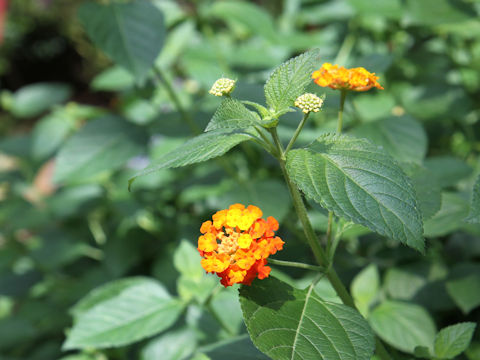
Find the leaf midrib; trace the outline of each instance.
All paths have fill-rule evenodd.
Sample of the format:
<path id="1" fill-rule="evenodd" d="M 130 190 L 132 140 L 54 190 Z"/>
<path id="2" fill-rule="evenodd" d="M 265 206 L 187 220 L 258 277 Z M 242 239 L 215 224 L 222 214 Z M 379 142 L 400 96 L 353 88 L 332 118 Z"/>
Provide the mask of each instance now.
<path id="1" fill-rule="evenodd" d="M 324 159 L 331 164 L 360 189 L 364 192 L 371 197 L 380 205 L 386 210 L 395 216 L 401 223 L 403 228 L 407 230 L 415 239 L 416 237 L 410 229 L 404 223 L 399 215 L 395 212 L 389 208 L 385 206 L 383 202 L 380 201 L 377 197 L 372 194 L 359 184 L 353 179 L 334 161 L 324 154 L 316 152 L 314 152 L 313 155 L 317 155 Z M 311 173 L 310 167 L 307 167 L 309 174 Z M 395 183 L 395 184 L 400 187 L 401 186 Z M 408 237 L 404 240 L 407 241 Z M 389 179 L 387 178 L 383 176 L 384 178 Z"/>

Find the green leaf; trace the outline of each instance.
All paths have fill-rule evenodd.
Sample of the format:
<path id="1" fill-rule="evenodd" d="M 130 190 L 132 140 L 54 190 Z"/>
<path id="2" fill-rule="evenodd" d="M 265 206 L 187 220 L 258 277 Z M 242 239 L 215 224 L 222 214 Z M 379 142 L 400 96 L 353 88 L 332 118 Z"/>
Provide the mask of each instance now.
<path id="1" fill-rule="evenodd" d="M 90 85 L 93 90 L 100 91 L 118 91 L 125 90 L 130 88 L 135 85 L 135 80 L 131 73 L 127 71 L 122 67 L 118 66 L 114 66 L 107 69 L 95 76 Z"/>
<path id="2" fill-rule="evenodd" d="M 391 0 L 386 2 L 381 0 L 348 0 L 347 2 L 360 14 L 364 16 L 380 16 L 389 18 L 393 19 L 397 19 L 401 17 L 402 11 L 402 4 L 400 0 Z"/>
<path id="3" fill-rule="evenodd" d="M 39 115 L 50 108 L 54 105 L 66 101 L 71 96 L 72 91 L 69 85 L 61 83 L 37 83 L 25 86 L 16 91 L 13 95 L 13 101 L 10 110 L 14 116 L 21 118 L 27 118 Z"/>
<path id="4" fill-rule="evenodd" d="M 200 263 L 201 258 L 197 250 L 189 241 L 183 240 L 177 248 L 175 252 L 173 257 L 174 265 L 176 269 L 180 274 L 193 278 L 197 279 L 203 277 L 204 271 Z"/>
<path id="5" fill-rule="evenodd" d="M 468 211 L 468 203 L 464 198 L 454 193 L 442 193 L 442 202 L 440 210 L 430 219 L 424 222 L 425 236 L 428 237 L 436 237 L 445 235 L 461 227 L 464 219 L 467 215 Z"/>
<path id="6" fill-rule="evenodd" d="M 112 115 L 108 115 L 88 122 L 83 128 L 69 139 L 60 150 L 56 159 L 56 164 L 54 177 L 54 181 L 58 183 L 71 182 L 79 182 L 87 179 L 106 171 L 118 169 L 134 156 L 139 155 L 144 149 L 146 141 L 146 137 L 141 129 L 133 125 L 126 122 L 121 118 Z"/>
<path id="7" fill-rule="evenodd" d="M 424 165 L 429 171 L 432 178 L 436 179 L 441 187 L 447 187 L 456 185 L 458 181 L 463 179 L 467 177 L 471 174 L 472 170 L 470 166 L 462 160 L 460 159 L 448 156 L 439 156 L 437 157 L 430 157 L 425 160 Z"/>
<path id="8" fill-rule="evenodd" d="M 472 10 L 460 1 L 438 0 L 424 0 L 420 1 L 414 0 L 407 0 L 406 5 L 406 10 L 404 13 L 404 21 L 409 25 L 417 25 L 430 26 L 454 23 L 460 23 L 470 18 L 474 15 L 470 13 Z"/>
<path id="9" fill-rule="evenodd" d="M 430 359 L 432 358 L 429 348 L 424 346 L 416 346 L 414 350 L 414 355 L 419 358 L 423 358 Z"/>
<path id="10" fill-rule="evenodd" d="M 197 299 L 199 303 L 203 303 L 211 294 L 213 290 L 218 284 L 217 279 L 211 275 L 207 275 L 200 263 L 201 258 L 197 249 L 189 242 L 183 239 L 175 252 L 173 258 L 174 265 L 176 269 L 181 275 L 177 280 L 177 292 L 183 300 L 188 301 L 192 298 Z"/>
<path id="11" fill-rule="evenodd" d="M 433 216 L 440 210 L 442 201 L 442 193 L 440 185 L 437 182 L 435 178 L 432 178 L 431 172 L 426 168 L 417 164 L 409 163 L 407 164 L 403 164 L 402 168 L 411 179 L 415 188 L 419 207 L 424 221 L 431 218 Z"/>
<path id="12" fill-rule="evenodd" d="M 95 2 L 87 2 L 81 5 L 78 15 L 80 21 L 84 26 L 91 40 L 108 55 L 112 60 L 126 69 L 138 78 L 143 78 L 152 66 L 162 47 L 165 35 L 164 21 L 162 12 L 148 0 L 138 0 L 133 2 L 123 3 L 113 1 L 106 4 L 102 4 Z"/>
<path id="13" fill-rule="evenodd" d="M 39 120 L 35 125 L 32 135 L 32 147 L 31 149 L 32 155 L 35 159 L 40 160 L 46 159 L 49 156 L 58 148 L 65 139 L 70 131 L 72 130 L 73 126 L 72 122 L 67 118 L 58 113 L 53 113 L 48 115 Z"/>
<path id="14" fill-rule="evenodd" d="M 434 347 L 436 357 L 442 359 L 452 359 L 466 350 L 470 343 L 477 324 L 470 322 L 464 322 L 443 328 L 436 336 Z"/>
<path id="15" fill-rule="evenodd" d="M 257 114 L 247 109 L 240 101 L 230 98 L 224 99 L 207 126 L 205 131 L 208 131 L 218 129 L 244 129 L 254 125 L 258 125 L 260 120 Z"/>
<path id="16" fill-rule="evenodd" d="M 129 180 L 129 189 L 133 182 L 137 177 L 146 175 L 161 169 L 179 167 L 205 161 L 222 155 L 241 142 L 252 139 L 254 136 L 242 131 L 234 131 L 227 129 L 219 129 L 204 133 L 188 141 L 178 148 L 166 154 L 158 161 L 152 164 L 137 174 Z"/>
<path id="17" fill-rule="evenodd" d="M 76 317 L 74 326 L 69 333 L 66 341 L 62 347 L 66 350 L 88 348 L 92 347 L 97 348 L 115 347 L 129 344 L 153 335 L 171 326 L 181 313 L 183 306 L 177 299 L 171 297 L 161 284 L 151 279 L 137 279 L 113 297 L 109 297 L 105 300 L 101 301 Z"/>
<path id="18" fill-rule="evenodd" d="M 326 134 L 322 136 L 306 148 L 290 151 L 287 156 L 287 170 L 293 181 L 307 196 L 312 198 L 325 208 L 333 212 L 338 216 L 362 225 L 366 226 L 380 234 L 401 242 L 420 251 L 424 250 L 424 244 L 421 214 L 418 208 L 414 190 L 408 178 L 397 164 L 385 153 L 364 139 L 358 139 L 343 135 Z"/>
<path id="19" fill-rule="evenodd" d="M 472 263 L 465 263 L 454 266 L 451 271 L 446 285 L 448 293 L 460 309 L 466 314 L 480 305 L 480 265 Z"/>
<path id="20" fill-rule="evenodd" d="M 313 284 L 305 290 L 299 290 L 271 277 L 263 280 L 256 280 L 252 286 L 242 286 L 240 290 L 240 301 L 246 325 L 252 340 L 259 349 L 274 360 L 311 360 L 326 359 L 330 360 L 341 359 L 369 359 L 373 354 L 375 343 L 373 334 L 365 319 L 355 310 L 345 305 L 323 301 L 313 290 Z"/>
<path id="21" fill-rule="evenodd" d="M 414 352 L 415 347 L 420 346 L 424 346 L 431 349 L 435 338 L 436 330 L 435 325 L 430 315 L 423 307 L 414 304 L 394 301 L 385 301 L 373 310 L 369 318 L 369 321 L 376 334 L 383 340 L 395 348 L 410 353 Z"/>
<path id="22" fill-rule="evenodd" d="M 368 317 L 369 307 L 375 299 L 379 291 L 380 276 L 377 268 L 375 264 L 371 264 L 360 272 L 352 281 L 351 290 L 352 295 L 355 301 L 355 304 L 360 313 L 365 317 Z"/>
<path id="23" fill-rule="evenodd" d="M 196 337 L 197 335 L 193 330 L 187 328 L 171 331 L 152 340 L 142 349 L 140 360 L 151 360 L 155 359 L 170 360 L 183 360 L 189 358 L 189 356 L 193 354 L 197 345 Z"/>
<path id="24" fill-rule="evenodd" d="M 231 186 L 227 188 L 223 195 L 220 195 L 214 203 L 217 208 L 228 208 L 229 205 L 236 203 L 253 204 L 261 208 L 265 217 L 272 216 L 280 222 L 285 218 L 289 211 L 291 206 L 291 200 L 287 188 L 283 182 L 275 179 L 269 179 L 257 181 L 253 179 L 247 183 L 239 183 L 235 182 Z"/>
<path id="25" fill-rule="evenodd" d="M 311 77 L 312 73 L 319 65 L 320 50 L 315 49 L 293 58 L 276 68 L 272 73 L 266 83 L 265 88 L 265 93 L 267 104 L 275 113 L 280 113 L 292 106 L 296 98 L 304 93 L 305 87 L 312 81 Z"/>
<path id="26" fill-rule="evenodd" d="M 214 16 L 233 25 L 240 24 L 247 28 L 253 34 L 262 36 L 271 41 L 275 41 L 278 39 L 279 35 L 275 28 L 272 17 L 267 11 L 255 4 L 247 2 L 216 2 L 211 5 L 209 13 Z"/>
<path id="27" fill-rule="evenodd" d="M 476 181 L 473 187 L 472 193 L 472 197 L 469 214 L 465 221 L 472 223 L 480 223 L 480 176 L 479 176 Z"/>
<path id="28" fill-rule="evenodd" d="M 363 124 L 353 130 L 353 134 L 358 137 L 363 137 L 371 140 L 374 144 L 382 146 L 392 157 L 401 162 L 410 162 L 421 163 L 426 154 L 427 146 L 427 137 L 423 128 L 419 122 L 410 117 L 393 117 L 384 120 Z"/>
<path id="29" fill-rule="evenodd" d="M 262 354 L 253 344 L 247 334 L 230 339 L 222 341 L 202 347 L 198 351 L 208 356 L 206 357 L 198 357 L 199 360 L 226 360 L 224 359 L 233 360 L 268 360 L 269 358 Z"/>
<path id="30" fill-rule="evenodd" d="M 140 283 L 144 281 L 148 283 L 151 279 L 144 277 L 129 277 L 112 281 L 94 289 L 90 292 L 77 303 L 70 309 L 70 313 L 75 317 L 77 317 L 82 314 L 89 310 L 95 306 L 100 303 L 111 299 L 117 296 L 125 290 L 134 285 Z"/>

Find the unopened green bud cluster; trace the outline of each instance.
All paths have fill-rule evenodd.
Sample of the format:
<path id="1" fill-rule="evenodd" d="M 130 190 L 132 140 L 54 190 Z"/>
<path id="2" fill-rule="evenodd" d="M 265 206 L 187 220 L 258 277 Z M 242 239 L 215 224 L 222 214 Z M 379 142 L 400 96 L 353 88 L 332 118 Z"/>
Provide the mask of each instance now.
<path id="1" fill-rule="evenodd" d="M 217 96 L 222 96 L 230 94 L 234 89 L 236 81 L 228 78 L 221 78 L 217 80 L 216 80 L 209 92 L 211 94 Z"/>
<path id="2" fill-rule="evenodd" d="M 318 112 L 322 106 L 323 104 L 323 100 L 316 95 L 311 93 L 305 93 L 297 98 L 294 103 L 296 107 L 300 108 L 304 113 L 314 112 Z"/>

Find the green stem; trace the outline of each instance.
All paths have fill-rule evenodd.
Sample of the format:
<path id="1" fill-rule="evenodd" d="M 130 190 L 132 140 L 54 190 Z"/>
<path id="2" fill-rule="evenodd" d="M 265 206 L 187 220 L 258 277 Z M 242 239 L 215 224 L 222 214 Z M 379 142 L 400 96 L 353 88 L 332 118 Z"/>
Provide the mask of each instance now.
<path id="1" fill-rule="evenodd" d="M 193 120 L 190 115 L 183 107 L 172 85 L 164 75 L 162 70 L 158 66 L 154 66 L 153 71 L 155 75 L 159 82 L 163 84 L 171 100 L 174 104 L 177 110 L 180 114 L 183 120 L 187 125 L 193 133 L 197 135 L 201 133 L 201 130 Z"/>
<path id="2" fill-rule="evenodd" d="M 331 263 L 333 260 L 333 259 L 330 254 L 332 246 L 332 236 L 333 216 L 333 212 L 329 211 L 328 216 L 328 221 L 326 235 L 327 249 L 326 251 L 330 261 Z"/>
<path id="3" fill-rule="evenodd" d="M 254 127 L 255 129 L 264 142 L 266 144 L 261 144 L 264 149 L 268 152 L 273 155 L 274 154 L 276 150 L 274 145 L 271 142 L 265 135 L 259 127 L 255 126 Z"/>
<path id="4" fill-rule="evenodd" d="M 343 117 L 344 105 L 346 97 L 347 90 L 341 90 L 340 99 L 340 103 L 338 115 L 337 130 L 337 134 L 340 134 L 342 131 L 343 121 Z"/>
<path id="5" fill-rule="evenodd" d="M 324 272 L 325 270 L 323 267 L 319 266 L 311 265 L 303 263 L 297 262 L 284 261 L 280 260 L 272 259 L 268 259 L 268 263 L 281 266 L 292 267 L 300 268 L 320 272 Z"/>
<path id="6" fill-rule="evenodd" d="M 280 166 L 291 195 L 296 212 L 301 222 L 308 242 L 319 265 L 328 267 L 328 259 L 316 236 L 309 220 L 307 212 L 299 191 L 297 187 L 292 182 L 286 170 L 286 160 L 284 150 L 277 133 L 276 128 L 269 129 L 278 151 Z"/>
<path id="7" fill-rule="evenodd" d="M 285 153 L 289 153 L 288 152 L 291 148 L 295 142 L 303 128 L 309 115 L 309 113 L 305 113 L 303 117 L 296 130 L 293 136 L 290 141 L 285 150 Z"/>

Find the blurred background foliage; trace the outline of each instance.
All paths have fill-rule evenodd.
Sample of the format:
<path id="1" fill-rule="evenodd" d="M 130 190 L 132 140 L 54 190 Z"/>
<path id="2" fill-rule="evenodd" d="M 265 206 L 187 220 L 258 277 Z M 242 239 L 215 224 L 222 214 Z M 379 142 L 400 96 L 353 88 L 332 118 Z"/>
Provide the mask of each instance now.
<path id="1" fill-rule="evenodd" d="M 283 61 L 310 48 L 320 48 L 324 61 L 352 67 L 360 66 L 377 73 L 385 90 L 355 94 L 346 99 L 345 130 L 382 146 L 403 166 L 415 185 L 424 217 L 428 251 L 425 257 L 355 225 L 344 232 L 336 260 L 336 268 L 346 282 L 375 284 L 366 293 L 351 287 L 374 329 L 381 332 L 397 358 L 412 358 L 412 341 L 394 335 L 408 330 L 394 320 L 404 312 L 416 313 L 424 325 L 408 324 L 418 328 L 426 347 L 441 327 L 480 318 L 480 225 L 466 222 L 473 185 L 480 172 L 480 2 L 473 0 L 298 0 L 268 1 L 152 0 L 161 18 L 151 13 L 151 30 L 145 37 L 152 40 L 146 49 L 114 46 L 105 54 L 99 48 L 103 40 L 95 30 L 95 4 L 77 0 L 3 0 L 0 4 L 4 18 L 0 52 L 0 292 L 0 360 L 14 360 L 171 359 L 207 359 L 262 359 L 246 335 L 235 289 L 224 290 L 200 270 L 195 245 L 200 224 L 215 211 L 235 202 L 257 205 L 280 221 L 280 236 L 287 242 L 279 259 L 313 262 L 294 214 L 287 191 L 274 161 L 253 144 L 245 144 L 219 160 L 175 170 L 165 170 L 138 180 L 129 194 L 126 181 L 136 172 L 203 129 L 221 100 L 208 95 L 209 86 L 222 75 L 238 79 L 236 98 L 263 101 L 263 84 L 272 68 Z M 127 276 L 150 276 L 160 281 L 170 293 L 188 305 L 181 319 L 157 338 L 110 350 L 86 349 L 83 353 L 68 355 L 60 349 L 72 320 L 72 306 L 98 285 Z M 304 144 L 335 128 L 338 94 L 312 85 L 310 91 L 326 95 L 324 110 L 312 117 L 299 142 Z M 274 268 L 275 274 L 300 287 L 307 284 L 312 275 L 299 270 L 284 273 Z M 298 112 L 287 115 L 278 129 L 282 138 L 291 136 L 301 116 Z M 311 216 L 317 231 L 326 230 L 326 213 L 311 202 Z M 480 337 L 478 332 L 463 359 L 480 359 Z M 316 289 L 324 298 L 335 299 L 329 286 L 322 281 Z M 125 41 L 140 46 L 145 39 L 133 31 Z M 139 55 L 128 61 L 121 53 Z M 134 15 L 126 26 L 136 27 Z"/>

